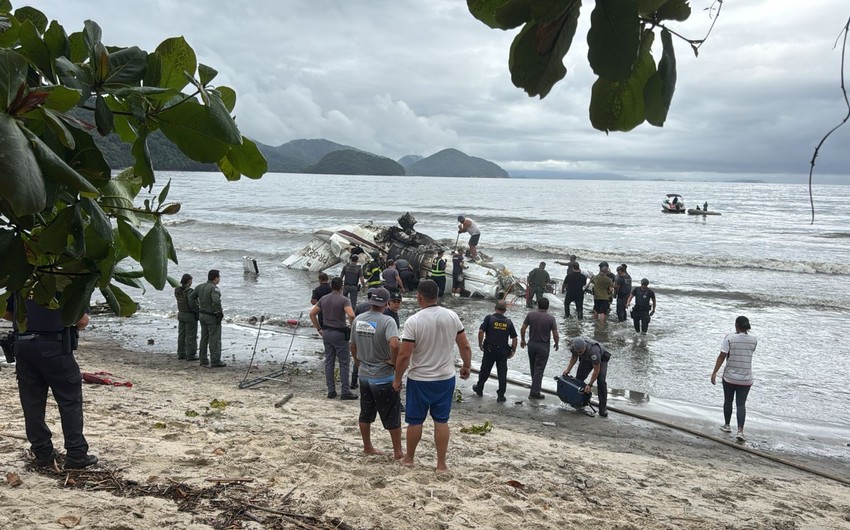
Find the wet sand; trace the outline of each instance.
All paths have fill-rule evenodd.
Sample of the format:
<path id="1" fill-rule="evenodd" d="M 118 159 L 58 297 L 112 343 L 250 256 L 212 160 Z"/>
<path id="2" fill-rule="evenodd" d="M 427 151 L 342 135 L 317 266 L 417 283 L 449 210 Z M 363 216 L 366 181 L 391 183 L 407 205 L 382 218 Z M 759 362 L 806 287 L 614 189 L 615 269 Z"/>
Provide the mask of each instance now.
<path id="1" fill-rule="evenodd" d="M 78 358 L 83 371 L 106 371 L 133 381 L 133 388 L 87 385 L 84 390 L 87 439 L 101 461 L 98 469 L 118 473 L 125 479 L 145 485 L 181 484 L 201 488 L 209 477 L 250 477 L 254 503 L 268 510 L 304 514 L 356 528 L 558 528 L 588 524 L 600 528 L 850 528 L 850 487 L 750 455 L 705 439 L 615 413 L 606 419 L 585 417 L 559 404 L 553 396 L 533 405 L 524 398 L 526 390 L 512 386 L 507 404 L 497 404 L 489 382 L 483 399 L 473 395 L 470 380 L 458 384 L 464 399 L 454 405 L 447 475 L 434 474 L 433 428 L 427 422 L 414 469 L 403 467 L 388 456 L 363 456 L 357 422 L 359 403 L 325 399 L 323 375 L 318 371 L 318 342 L 295 338 L 287 376 L 246 389 L 237 388 L 247 369 L 247 362 L 211 370 L 169 356 L 122 347 L 134 341 L 134 331 L 96 322 L 102 330 L 84 335 Z M 33 470 L 27 459 L 22 420 L 12 369 L 2 367 L 0 379 L 0 470 L 7 479 L 0 486 L 0 528 L 59 528 L 60 517 L 81 517 L 77 528 L 207 528 L 222 509 L 221 500 L 203 500 L 187 510 L 177 501 L 153 496 L 121 497 L 110 491 L 84 490 L 64 486 L 67 475 Z M 848 459 L 813 455 L 799 457 L 808 464 L 848 476 Z M 249 379 L 279 369 L 281 364 L 257 360 Z M 376 448 L 390 451 L 389 436 L 376 424 L 372 432 Z M 460 428 L 483 424 L 490 420 L 494 429 L 484 436 L 462 433 Z M 48 422 L 59 433 L 55 404 L 48 406 Z M 21 483 L 14 487 L 7 473 L 17 474 Z M 282 406 L 275 407 L 287 393 L 294 396 Z M 261 523 L 245 521 L 246 528 L 262 528 Z M 227 402 L 223 409 L 210 406 L 214 400 Z M 245 493 L 234 485 L 231 498 Z"/>

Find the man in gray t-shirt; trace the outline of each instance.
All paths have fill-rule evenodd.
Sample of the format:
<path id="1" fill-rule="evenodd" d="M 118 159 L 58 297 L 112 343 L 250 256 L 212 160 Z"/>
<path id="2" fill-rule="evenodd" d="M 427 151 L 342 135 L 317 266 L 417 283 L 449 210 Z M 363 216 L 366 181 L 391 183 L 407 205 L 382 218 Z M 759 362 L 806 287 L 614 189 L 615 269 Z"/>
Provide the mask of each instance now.
<path id="1" fill-rule="evenodd" d="M 360 413 L 359 423 L 365 454 L 381 454 L 371 443 L 371 425 L 379 413 L 384 428 L 390 432 L 395 459 L 401 459 L 404 455 L 401 444 L 400 394 L 392 386 L 395 374 L 395 364 L 399 347 L 398 328 L 393 317 L 383 314 L 391 294 L 384 288 L 378 288 L 373 291 L 369 301 L 372 309 L 357 316 L 353 321 L 350 345 L 350 351 L 359 362 Z"/>
<path id="2" fill-rule="evenodd" d="M 335 366 L 339 362 L 339 372 L 341 383 L 341 392 L 340 399 L 347 400 L 358 399 L 351 391 L 349 383 L 349 372 L 350 354 L 348 340 L 346 339 L 347 331 L 346 320 L 353 321 L 355 315 L 349 299 L 341 294 L 343 283 L 342 278 L 334 277 L 331 281 L 332 292 L 321 297 L 310 312 L 310 320 L 322 338 L 324 346 L 324 363 L 326 383 L 329 399 L 337 398 L 337 394 L 335 386 Z M 318 319 L 319 314 L 323 314 L 323 321 L 320 326 Z"/>

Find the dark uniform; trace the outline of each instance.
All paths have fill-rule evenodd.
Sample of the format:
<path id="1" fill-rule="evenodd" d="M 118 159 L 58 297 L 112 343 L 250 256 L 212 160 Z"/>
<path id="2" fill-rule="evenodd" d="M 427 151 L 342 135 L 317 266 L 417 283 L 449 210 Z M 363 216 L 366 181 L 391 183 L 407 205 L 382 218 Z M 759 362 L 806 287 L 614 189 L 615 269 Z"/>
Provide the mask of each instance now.
<path id="1" fill-rule="evenodd" d="M 382 284 L 382 280 L 381 276 L 383 269 L 380 262 L 376 257 L 372 257 L 374 258 L 364 266 L 363 273 L 367 283 L 367 287 L 380 287 Z"/>
<path id="2" fill-rule="evenodd" d="M 24 415 L 26 435 L 39 466 L 51 465 L 55 456 L 51 432 L 45 421 L 45 412 L 49 388 L 57 403 L 60 415 L 66 453 L 65 468 L 83 468 L 96 463 L 98 458 L 88 454 L 89 447 L 83 434 L 82 379 L 80 368 L 72 354 L 77 345 L 77 328 L 62 326 L 61 310 L 45 308 L 30 300 L 26 300 L 27 322 L 27 331 L 19 334 L 15 317 L 15 305 L 11 297 L 6 309 L 13 321 L 14 337 L 13 351 L 17 359 L 16 368 L 19 394 Z"/>
<path id="3" fill-rule="evenodd" d="M 462 253 L 457 253 L 452 256 L 453 266 L 453 283 L 452 288 L 454 293 L 456 289 L 461 295 L 464 288 L 464 276 L 463 271 L 464 267 L 463 265 L 464 257 Z"/>
<path id="4" fill-rule="evenodd" d="M 517 333 L 511 320 L 502 313 L 498 311 L 485 317 L 478 330 L 484 331 L 483 355 L 478 382 L 472 389 L 480 396 L 489 377 L 494 363 L 497 369 L 498 383 L 497 398 L 499 402 L 504 402 L 507 382 L 507 359 L 513 355 Z M 513 347 L 510 345 L 513 338 Z"/>
<path id="5" fill-rule="evenodd" d="M 616 310 L 619 323 L 620 322 L 625 322 L 627 318 L 626 311 L 626 302 L 632 290 L 632 279 L 626 272 L 623 276 L 617 275 L 614 283 L 615 291 L 617 297 Z"/>
<path id="6" fill-rule="evenodd" d="M 178 336 L 177 355 L 178 359 L 194 360 L 198 360 L 197 347 L 197 334 L 199 313 L 199 309 L 196 298 L 190 301 L 190 296 L 194 290 L 193 288 L 181 285 L 174 290 L 175 297 L 177 302 L 178 312 Z"/>
<path id="7" fill-rule="evenodd" d="M 527 308 L 533 308 L 532 301 L 536 298 L 537 306 L 544 295 L 546 286 L 550 281 L 550 275 L 543 267 L 537 267 L 530 272 L 528 276 L 528 287 L 529 291 L 527 299 Z"/>
<path id="8" fill-rule="evenodd" d="M 342 270 L 341 276 L 343 279 L 343 295 L 350 299 L 352 308 L 357 306 L 358 293 L 360 289 L 360 281 L 363 274 L 361 267 L 355 261 L 351 261 L 344 266 Z"/>
<path id="9" fill-rule="evenodd" d="M 200 347 L 200 365 L 205 366 L 222 366 L 221 357 L 221 322 L 223 318 L 220 290 L 213 281 L 207 281 L 196 288 L 188 298 L 199 306 L 201 332 Z"/>
<path id="10" fill-rule="evenodd" d="M 632 313 L 633 324 L 636 332 L 646 333 L 651 319 L 650 313 L 652 308 L 651 303 L 655 301 L 655 294 L 653 290 L 647 287 L 636 287 L 632 292 L 632 296 L 635 304 Z"/>
<path id="11" fill-rule="evenodd" d="M 572 353 L 578 356 L 578 366 L 576 376 L 580 381 L 584 382 L 586 377 L 591 373 L 596 365 L 600 365 L 600 370 L 596 380 L 598 391 L 598 399 L 600 415 L 607 416 L 607 371 L 610 354 L 601 343 L 591 339 L 585 338 L 586 348 L 584 352 L 580 354 Z"/>
<path id="12" fill-rule="evenodd" d="M 430 271 L 430 278 L 438 285 L 438 296 L 443 298 L 446 284 L 446 267 L 447 263 L 445 259 L 440 256 L 437 256 Z"/>

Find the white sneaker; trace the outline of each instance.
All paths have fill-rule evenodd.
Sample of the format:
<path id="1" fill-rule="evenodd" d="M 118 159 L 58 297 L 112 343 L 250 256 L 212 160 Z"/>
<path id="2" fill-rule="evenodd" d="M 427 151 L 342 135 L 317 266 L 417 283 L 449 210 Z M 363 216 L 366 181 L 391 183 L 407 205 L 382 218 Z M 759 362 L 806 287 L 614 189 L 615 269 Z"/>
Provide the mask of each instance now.
<path id="1" fill-rule="evenodd" d="M 726 433 L 731 433 L 731 429 L 730 425 L 726 424 L 721 426 L 720 425 L 720 430 Z"/>
<path id="2" fill-rule="evenodd" d="M 746 440 L 746 437 L 743 431 L 738 431 L 736 437 L 737 440 L 742 442 Z"/>

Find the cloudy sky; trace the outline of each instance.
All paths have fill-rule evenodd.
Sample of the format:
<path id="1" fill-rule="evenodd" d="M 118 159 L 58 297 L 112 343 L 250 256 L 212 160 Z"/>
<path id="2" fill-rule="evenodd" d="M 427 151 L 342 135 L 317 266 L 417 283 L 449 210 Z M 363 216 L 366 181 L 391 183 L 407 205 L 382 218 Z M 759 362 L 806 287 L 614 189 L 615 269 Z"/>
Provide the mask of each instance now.
<path id="1" fill-rule="evenodd" d="M 219 69 L 217 82 L 237 89 L 237 120 L 244 135 L 273 146 L 300 138 L 324 138 L 396 159 L 407 154 L 429 155 L 449 147 L 496 162 L 515 175 L 530 170 L 615 173 L 638 178 L 732 178 L 744 176 L 805 183 L 814 148 L 825 133 L 845 116 L 846 109 L 840 88 L 841 30 L 850 15 L 850 3 L 843 0 L 726 0 L 714 30 L 696 58 L 686 43 L 677 40 L 678 84 L 668 120 L 662 129 L 645 124 L 630 132 L 605 134 L 590 127 L 587 110 L 594 77 L 587 64 L 585 38 L 593 2 L 585 0 L 574 45 L 564 61 L 569 73 L 544 100 L 529 97 L 511 83 L 507 65 L 510 44 L 517 31 L 504 32 L 487 28 L 470 15 L 463 0 L 134 0 L 34 0 L 30 3 L 61 23 L 68 33 L 80 30 L 86 18 L 100 23 L 106 45 L 138 46 L 151 52 L 165 38 L 181 35 L 194 47 L 199 61 Z M 821 182 L 842 182 L 850 172 L 850 124 L 827 141 L 818 159 L 817 171 Z M 710 25 L 709 0 L 692 0 L 693 15 L 687 22 L 670 27 L 689 38 L 702 38 Z"/>

